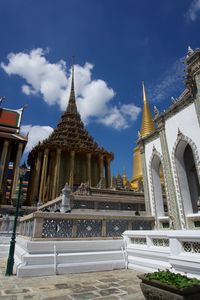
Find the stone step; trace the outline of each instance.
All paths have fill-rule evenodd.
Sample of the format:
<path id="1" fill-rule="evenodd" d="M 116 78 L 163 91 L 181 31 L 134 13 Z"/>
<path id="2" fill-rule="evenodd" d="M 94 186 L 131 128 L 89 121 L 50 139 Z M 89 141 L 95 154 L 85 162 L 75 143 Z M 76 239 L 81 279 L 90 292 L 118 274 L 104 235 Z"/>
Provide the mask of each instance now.
<path id="1" fill-rule="evenodd" d="M 0 258 L 7 257 L 9 252 L 9 249 L 10 245 L 8 244 L 9 245 L 3 244 L 5 245 L 0 245 Z"/>
<path id="2" fill-rule="evenodd" d="M 44 241 L 42 240 L 32 241 L 22 237 L 17 237 L 17 245 L 20 245 L 20 247 L 25 249 L 28 253 L 33 254 L 43 253 L 48 254 L 54 253 L 54 246 L 56 246 L 56 251 L 59 253 L 75 253 L 84 252 L 107 251 L 115 251 L 120 249 L 123 245 L 123 240 L 120 238 L 116 239 L 96 240 L 86 240 L 88 239 L 82 240 L 66 241 L 62 240 L 54 241 Z"/>
<path id="3" fill-rule="evenodd" d="M 46 275 L 74 273 L 90 272 L 107 270 L 120 269 L 125 267 L 124 257 L 122 249 L 123 243 L 122 239 L 118 240 L 113 239 L 107 240 L 93 240 L 59 241 L 30 241 L 22 237 L 18 237 L 17 240 L 15 255 L 15 261 L 18 277 L 39 276 Z M 54 250 L 56 250 L 56 254 L 54 254 Z"/>
<path id="4" fill-rule="evenodd" d="M 55 255 L 53 254 L 39 254 L 35 255 L 25 254 L 23 257 L 23 262 L 27 265 L 40 265 L 53 264 L 56 258 L 57 264 L 65 264 L 70 263 L 68 264 L 75 263 L 82 263 L 90 261 L 88 260 L 95 261 L 104 261 L 109 260 L 107 261 L 114 260 L 123 260 L 123 255 L 121 250 L 117 251 L 112 251 L 92 252 L 75 253 L 71 253 L 63 254 L 65 253 Z"/>
<path id="5" fill-rule="evenodd" d="M 108 261 L 102 261 L 96 262 L 82 263 L 58 264 L 56 268 L 53 264 L 45 265 L 30 265 L 28 266 L 21 264 L 17 271 L 17 276 L 20 277 L 28 277 L 45 276 L 49 276 L 57 274 L 57 275 L 66 274 L 71 274 L 89 272 L 106 271 L 110 271 L 116 269 L 124 269 L 124 261 L 122 260 L 112 260 Z"/>

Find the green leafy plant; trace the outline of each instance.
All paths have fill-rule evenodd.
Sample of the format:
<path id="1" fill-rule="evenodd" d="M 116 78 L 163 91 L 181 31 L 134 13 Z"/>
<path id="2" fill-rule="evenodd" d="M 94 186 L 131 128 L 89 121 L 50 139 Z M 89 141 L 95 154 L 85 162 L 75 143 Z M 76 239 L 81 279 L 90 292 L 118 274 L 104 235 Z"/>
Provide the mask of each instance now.
<path id="1" fill-rule="evenodd" d="M 161 271 L 160 269 L 160 271 L 152 273 L 147 273 L 143 276 L 147 279 L 151 280 L 155 280 L 163 283 L 169 285 L 173 286 L 179 289 L 182 289 L 192 287 L 198 285 L 200 285 L 200 280 L 199 280 L 195 278 L 189 278 L 186 276 L 182 275 L 178 273 L 173 273 L 168 270 L 164 271 Z"/>

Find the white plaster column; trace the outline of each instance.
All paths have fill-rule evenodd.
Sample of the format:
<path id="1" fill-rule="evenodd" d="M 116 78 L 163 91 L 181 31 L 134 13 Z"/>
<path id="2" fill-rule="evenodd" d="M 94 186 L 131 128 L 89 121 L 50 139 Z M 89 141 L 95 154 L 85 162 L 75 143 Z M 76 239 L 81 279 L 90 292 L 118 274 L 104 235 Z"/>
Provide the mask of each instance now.
<path id="1" fill-rule="evenodd" d="M 62 213 L 69 212 L 71 211 L 70 202 L 70 196 L 71 190 L 70 186 L 66 183 L 63 189 L 62 190 L 62 196 L 61 211 Z"/>

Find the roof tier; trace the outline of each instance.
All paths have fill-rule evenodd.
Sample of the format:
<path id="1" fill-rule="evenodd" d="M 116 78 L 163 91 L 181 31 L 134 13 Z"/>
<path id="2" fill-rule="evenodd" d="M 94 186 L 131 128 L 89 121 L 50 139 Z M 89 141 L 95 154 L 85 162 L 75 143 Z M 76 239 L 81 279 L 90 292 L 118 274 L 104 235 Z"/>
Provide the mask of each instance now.
<path id="1" fill-rule="evenodd" d="M 68 105 L 66 110 L 61 117 L 61 119 L 57 126 L 49 137 L 49 138 L 44 141 L 39 145 L 35 148 L 48 147 L 55 148 L 61 148 L 68 151 L 71 151 L 87 153 L 101 153 L 105 154 L 109 156 L 113 159 L 114 157 L 113 153 L 107 151 L 103 148 L 98 146 L 98 145 L 94 140 L 89 134 L 85 128 L 77 109 L 76 102 L 74 86 L 74 70 L 72 67 L 72 78 L 70 95 Z"/>

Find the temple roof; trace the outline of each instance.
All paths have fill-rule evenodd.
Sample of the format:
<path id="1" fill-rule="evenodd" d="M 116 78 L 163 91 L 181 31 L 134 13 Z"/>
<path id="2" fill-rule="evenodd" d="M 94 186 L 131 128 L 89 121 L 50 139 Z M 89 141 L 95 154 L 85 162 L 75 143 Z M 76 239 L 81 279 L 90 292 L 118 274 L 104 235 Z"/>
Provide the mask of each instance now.
<path id="1" fill-rule="evenodd" d="M 68 151 L 74 150 L 75 152 L 92 153 L 96 152 L 97 153 L 101 153 L 106 154 L 112 158 L 113 158 L 113 153 L 107 151 L 103 148 L 98 146 L 98 145 L 94 140 L 89 134 L 85 128 L 79 113 L 77 109 L 76 102 L 74 86 L 74 68 L 72 68 L 72 75 L 71 88 L 68 105 L 65 112 L 62 114 L 61 119 L 57 126 L 49 137 L 49 138 L 42 142 L 39 147 L 58 147 Z"/>
<path id="2" fill-rule="evenodd" d="M 19 133 L 19 130 L 22 116 L 24 108 L 23 108 L 16 110 L 6 108 L 2 108 L 1 106 L 0 111 L 0 131 L 6 131 L 15 133 Z"/>

